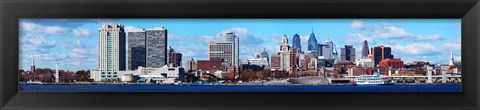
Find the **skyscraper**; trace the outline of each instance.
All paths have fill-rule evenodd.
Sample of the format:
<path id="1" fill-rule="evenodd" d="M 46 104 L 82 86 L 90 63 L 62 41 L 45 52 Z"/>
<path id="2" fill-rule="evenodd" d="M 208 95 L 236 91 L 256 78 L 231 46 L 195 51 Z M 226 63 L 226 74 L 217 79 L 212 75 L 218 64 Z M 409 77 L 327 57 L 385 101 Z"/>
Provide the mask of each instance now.
<path id="1" fill-rule="evenodd" d="M 146 67 L 155 68 L 159 68 L 168 64 L 167 39 L 167 30 L 163 27 L 156 27 L 147 30 L 141 29 L 133 29 L 128 32 L 128 66 L 130 70 L 136 70 L 139 66 Z"/>
<path id="2" fill-rule="evenodd" d="M 296 33 L 293 37 L 292 48 L 297 48 L 298 53 L 299 52 L 302 52 L 301 47 L 301 40 L 299 35 L 297 34 Z"/>
<path id="3" fill-rule="evenodd" d="M 345 47 L 343 48 L 341 48 L 341 61 L 349 61 L 354 62 L 355 60 L 355 47 L 354 49 L 352 45 L 345 45 Z"/>
<path id="4" fill-rule="evenodd" d="M 230 42 L 234 43 L 233 44 L 233 48 L 234 48 L 233 54 L 234 56 L 232 61 L 232 65 L 237 67 L 238 66 L 240 62 L 239 61 L 239 37 L 237 36 L 235 36 L 234 32 L 228 32 L 230 33 L 226 33 L 225 37 L 225 41 Z"/>
<path id="5" fill-rule="evenodd" d="M 391 53 L 391 48 L 389 47 L 384 47 L 383 45 L 379 45 L 379 46 L 372 48 L 371 53 L 373 57 L 374 58 L 371 58 L 374 62 L 375 67 L 377 65 L 378 65 L 381 60 L 390 58 L 394 58 L 394 57 Z"/>
<path id="6" fill-rule="evenodd" d="M 99 70 L 101 74 L 101 81 L 116 81 L 120 80 L 119 76 L 117 72 L 121 70 L 125 70 L 126 66 L 125 65 L 125 59 L 126 59 L 125 55 L 126 45 L 125 47 L 126 36 L 123 25 L 102 25 L 102 26 L 99 30 L 98 50 L 99 60 Z"/>
<path id="7" fill-rule="evenodd" d="M 290 50 L 291 48 L 288 44 L 288 39 L 286 35 L 283 35 L 282 40 L 282 44 L 280 46 L 279 57 L 280 55 L 280 68 L 283 69 L 290 70 Z"/>
<path id="8" fill-rule="evenodd" d="M 146 67 L 146 41 L 145 30 L 143 29 L 133 29 L 135 30 L 130 30 L 128 33 L 128 69 L 132 70 L 136 70 L 139 66 Z"/>
<path id="9" fill-rule="evenodd" d="M 208 59 L 210 60 L 219 59 L 223 59 L 225 63 L 230 64 L 225 66 L 232 66 L 234 65 L 234 61 L 233 61 L 235 57 L 234 52 L 234 43 L 232 42 L 228 42 L 224 41 L 222 42 L 209 42 L 208 45 Z"/>
<path id="10" fill-rule="evenodd" d="M 368 43 L 367 40 L 364 40 L 363 42 L 362 49 L 361 58 L 365 58 L 368 57 L 369 51 Z"/>
<path id="11" fill-rule="evenodd" d="M 308 50 L 311 51 L 317 51 L 317 48 L 318 44 L 315 36 L 313 32 L 313 30 L 309 38 L 308 43 Z"/>
<path id="12" fill-rule="evenodd" d="M 336 57 L 335 52 L 336 54 L 335 47 L 335 46 L 331 40 L 326 40 L 324 46 L 321 47 L 324 47 L 320 49 L 322 49 L 322 56 L 324 56 L 324 59 L 335 59 Z"/>
<path id="13" fill-rule="evenodd" d="M 167 43 L 168 39 L 167 35 L 167 30 L 163 27 L 154 27 L 151 29 L 146 30 L 146 67 L 157 68 L 167 65 Z"/>

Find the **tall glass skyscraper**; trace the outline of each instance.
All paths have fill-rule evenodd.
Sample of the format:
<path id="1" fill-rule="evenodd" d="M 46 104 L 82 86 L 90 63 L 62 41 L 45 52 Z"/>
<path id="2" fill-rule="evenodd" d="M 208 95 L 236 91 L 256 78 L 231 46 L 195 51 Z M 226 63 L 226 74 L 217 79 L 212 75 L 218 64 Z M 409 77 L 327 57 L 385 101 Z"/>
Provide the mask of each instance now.
<path id="1" fill-rule="evenodd" d="M 317 48 L 318 44 L 315 36 L 313 32 L 312 32 L 309 38 L 308 43 L 308 50 L 311 51 L 317 51 Z"/>
<path id="2" fill-rule="evenodd" d="M 297 34 L 296 33 L 293 37 L 292 47 L 295 48 L 297 48 L 297 51 L 302 52 L 301 47 L 301 40 L 299 35 Z"/>

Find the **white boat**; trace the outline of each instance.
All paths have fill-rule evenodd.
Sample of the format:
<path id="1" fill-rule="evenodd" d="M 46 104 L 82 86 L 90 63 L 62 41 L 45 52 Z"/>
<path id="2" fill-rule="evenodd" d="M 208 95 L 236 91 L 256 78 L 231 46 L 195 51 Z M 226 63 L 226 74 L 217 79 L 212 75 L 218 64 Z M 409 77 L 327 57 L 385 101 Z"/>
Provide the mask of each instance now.
<path id="1" fill-rule="evenodd" d="M 374 75 L 361 75 L 353 80 L 355 85 L 386 85 L 393 84 L 389 79 L 384 76 L 379 74 L 380 73 L 375 72 Z"/>

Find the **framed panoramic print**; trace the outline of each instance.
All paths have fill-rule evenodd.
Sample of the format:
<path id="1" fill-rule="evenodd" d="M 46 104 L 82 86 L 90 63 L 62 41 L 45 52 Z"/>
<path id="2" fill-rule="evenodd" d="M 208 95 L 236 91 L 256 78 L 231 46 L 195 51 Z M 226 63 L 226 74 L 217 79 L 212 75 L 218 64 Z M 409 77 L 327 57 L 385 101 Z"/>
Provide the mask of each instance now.
<path id="1" fill-rule="evenodd" d="M 5 109 L 190 109 L 368 109 L 440 109 L 469 110 L 479 109 L 478 79 L 479 15 L 479 6 L 477 0 L 422 0 L 418 1 L 378 0 L 343 0 L 335 1 L 327 0 L 301 1 L 285 0 L 240 1 L 230 0 L 203 0 L 199 1 L 185 0 L 176 1 L 166 0 L 117 1 L 111 0 L 94 1 L 66 0 L 42 0 L 38 1 L 22 0 L 17 1 L 3 0 L 0 4 L 1 9 L 0 88 L 0 108 Z"/>

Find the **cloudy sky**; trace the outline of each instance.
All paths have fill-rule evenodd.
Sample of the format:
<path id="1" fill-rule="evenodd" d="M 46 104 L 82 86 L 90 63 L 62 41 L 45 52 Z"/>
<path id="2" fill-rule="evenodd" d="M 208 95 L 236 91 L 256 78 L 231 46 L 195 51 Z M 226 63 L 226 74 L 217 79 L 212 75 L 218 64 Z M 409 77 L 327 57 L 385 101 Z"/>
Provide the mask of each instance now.
<path id="1" fill-rule="evenodd" d="M 294 34 L 299 34 L 301 38 L 302 50 L 307 50 L 307 41 L 310 34 L 313 31 L 319 43 L 323 43 L 328 39 L 332 40 L 337 46 L 338 50 L 345 45 L 349 44 L 353 45 L 357 52 L 357 58 L 359 58 L 362 40 L 367 40 L 370 47 L 382 44 L 386 46 L 392 47 L 392 51 L 396 58 L 402 58 L 405 62 L 416 61 L 429 61 L 433 63 L 448 63 L 449 59 L 450 49 L 453 49 L 456 61 L 460 61 L 461 32 L 460 19 L 21 19 L 19 23 L 20 29 L 20 69 L 28 69 L 31 64 L 32 57 L 35 58 L 35 63 L 38 68 L 55 68 L 55 60 L 59 60 L 62 69 L 70 70 L 93 69 L 97 68 L 98 62 L 97 54 L 98 32 L 99 27 L 103 24 L 120 24 L 124 25 L 127 31 L 136 28 L 142 28 L 146 29 L 159 26 L 164 26 L 168 31 L 168 45 L 172 47 L 176 52 L 182 53 L 184 62 L 188 59 L 192 58 L 197 59 L 207 59 L 207 44 L 211 41 L 218 41 L 223 40 L 224 33 L 229 32 L 235 32 L 240 38 L 240 59 L 250 58 L 262 51 L 265 48 L 270 54 L 278 51 L 278 46 L 280 43 L 282 35 L 288 35 L 290 45 Z"/>

